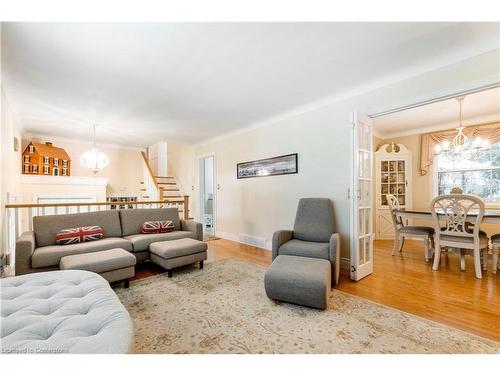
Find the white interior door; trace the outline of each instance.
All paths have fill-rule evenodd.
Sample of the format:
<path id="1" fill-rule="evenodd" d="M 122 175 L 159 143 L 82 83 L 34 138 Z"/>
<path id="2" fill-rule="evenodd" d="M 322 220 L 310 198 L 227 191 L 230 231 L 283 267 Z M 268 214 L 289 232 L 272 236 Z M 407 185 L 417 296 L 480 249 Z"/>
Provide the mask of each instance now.
<path id="1" fill-rule="evenodd" d="M 373 272 L 373 214 L 372 199 L 373 177 L 372 165 L 373 149 L 372 124 L 369 117 L 354 112 L 351 119 L 352 135 L 352 156 L 351 207 L 351 238 L 350 257 L 351 267 L 350 274 L 352 280 L 357 281 Z"/>
<path id="2" fill-rule="evenodd" d="M 200 204 L 199 206 L 200 210 L 199 214 L 200 220 L 203 225 L 204 234 L 209 237 L 215 237 L 215 159 L 215 155 L 209 155 L 198 158 L 199 174 L 199 200 Z"/>

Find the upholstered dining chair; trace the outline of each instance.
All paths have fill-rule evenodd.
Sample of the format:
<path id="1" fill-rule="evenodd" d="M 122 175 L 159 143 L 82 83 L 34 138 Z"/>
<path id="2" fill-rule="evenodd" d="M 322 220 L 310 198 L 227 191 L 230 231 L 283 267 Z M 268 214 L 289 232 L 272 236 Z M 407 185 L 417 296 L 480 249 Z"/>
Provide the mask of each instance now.
<path id="1" fill-rule="evenodd" d="M 272 245 L 272 257 L 273 261 L 279 255 L 289 255 L 314 258 L 319 258 L 329 260 L 332 266 L 332 284 L 338 284 L 340 267 L 340 239 L 339 234 L 335 232 L 335 224 L 333 204 L 331 200 L 326 198 L 303 198 L 299 200 L 293 230 L 278 230 L 273 234 Z"/>
<path id="2" fill-rule="evenodd" d="M 493 252 L 493 258 L 492 273 L 495 274 L 497 273 L 497 270 L 500 266 L 499 262 L 500 246 L 500 233 L 492 236 L 491 239 L 492 246 Z"/>
<path id="3" fill-rule="evenodd" d="M 465 267 L 464 256 L 464 250 L 472 251 L 476 278 L 482 279 L 482 272 L 481 268 L 487 266 L 488 246 L 488 238 L 485 232 L 479 229 L 484 214 L 485 208 L 484 202 L 477 196 L 464 194 L 450 194 L 435 197 L 431 203 L 431 210 L 434 223 L 435 233 L 435 248 L 433 269 L 438 270 L 440 262 L 441 248 L 446 247 L 456 249 L 460 249 L 461 255 L 461 268 L 463 271 Z M 473 210 L 477 214 L 476 218 L 468 216 Z M 438 218 L 442 214 L 444 223 Z"/>
<path id="4" fill-rule="evenodd" d="M 429 262 L 432 256 L 432 250 L 434 247 L 434 228 L 425 226 L 406 226 L 401 218 L 397 215 L 396 210 L 400 210 L 400 205 L 398 200 L 394 195 L 388 194 L 386 195 L 395 231 L 395 235 L 392 253 L 394 256 L 397 252 L 401 252 L 404 244 L 405 237 L 407 237 L 423 239 L 424 245 L 425 261 Z"/>

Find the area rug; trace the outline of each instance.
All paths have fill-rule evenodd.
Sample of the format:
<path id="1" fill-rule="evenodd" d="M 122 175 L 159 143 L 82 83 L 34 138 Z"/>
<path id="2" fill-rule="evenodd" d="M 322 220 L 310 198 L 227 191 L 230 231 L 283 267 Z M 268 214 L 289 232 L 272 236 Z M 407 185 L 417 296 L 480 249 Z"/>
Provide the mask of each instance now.
<path id="1" fill-rule="evenodd" d="M 263 290 L 264 267 L 232 259 L 207 263 L 205 269 L 189 268 L 175 273 L 172 279 L 163 274 L 131 282 L 129 290 L 118 286 L 115 290 L 132 317 L 135 329 L 135 352 L 140 353 L 500 353 L 500 343 L 486 339 L 351 295 L 332 289 L 329 310 L 322 311 L 269 300 Z"/>

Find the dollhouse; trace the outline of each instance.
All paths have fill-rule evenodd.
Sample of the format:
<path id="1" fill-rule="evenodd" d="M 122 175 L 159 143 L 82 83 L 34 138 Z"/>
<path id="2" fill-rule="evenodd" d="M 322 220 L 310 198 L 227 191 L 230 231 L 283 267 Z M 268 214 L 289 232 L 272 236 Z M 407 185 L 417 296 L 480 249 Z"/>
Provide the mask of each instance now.
<path id="1" fill-rule="evenodd" d="M 63 148 L 55 147 L 51 142 L 40 143 L 30 142 L 22 154 L 22 173 L 32 175 L 70 176 L 71 166 L 71 159 Z"/>

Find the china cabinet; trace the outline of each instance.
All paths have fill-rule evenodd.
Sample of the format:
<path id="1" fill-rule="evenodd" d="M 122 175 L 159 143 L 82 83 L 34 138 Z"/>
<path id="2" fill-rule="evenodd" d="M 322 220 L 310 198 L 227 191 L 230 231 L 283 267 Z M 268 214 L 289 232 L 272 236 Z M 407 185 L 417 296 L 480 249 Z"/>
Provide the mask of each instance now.
<path id="1" fill-rule="evenodd" d="M 376 239 L 394 239 L 394 229 L 386 196 L 388 193 L 396 196 L 402 209 L 407 209 L 411 208 L 412 202 L 412 154 L 403 144 L 383 144 L 375 154 L 376 182 Z"/>

